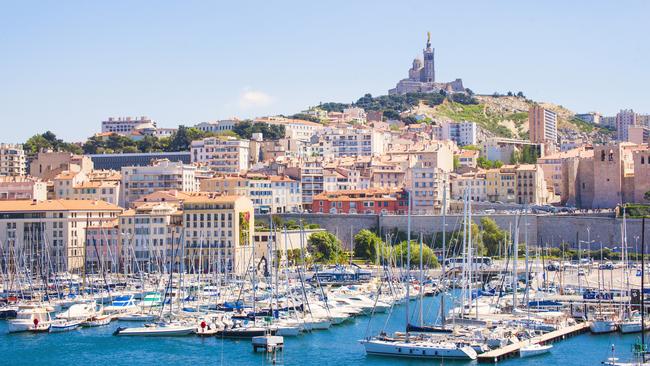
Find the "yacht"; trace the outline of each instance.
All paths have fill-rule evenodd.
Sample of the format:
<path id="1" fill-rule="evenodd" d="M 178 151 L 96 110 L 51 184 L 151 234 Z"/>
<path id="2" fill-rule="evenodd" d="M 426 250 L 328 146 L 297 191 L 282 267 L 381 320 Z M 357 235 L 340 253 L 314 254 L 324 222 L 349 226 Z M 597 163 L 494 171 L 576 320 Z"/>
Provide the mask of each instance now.
<path id="1" fill-rule="evenodd" d="M 384 336 L 379 336 L 359 341 L 365 348 L 367 354 L 376 355 L 406 357 L 428 359 L 452 359 L 473 360 L 477 358 L 477 353 L 473 348 L 467 345 L 458 345 L 452 342 L 446 341 L 436 341 L 420 338 L 414 338 L 413 340 L 389 338 Z"/>
<path id="2" fill-rule="evenodd" d="M 9 333 L 23 332 L 27 331 L 32 332 L 46 332 L 49 330 L 52 320 L 48 310 L 46 307 L 39 305 L 21 305 L 18 309 L 16 318 L 9 321 L 8 328 Z"/>
<path id="3" fill-rule="evenodd" d="M 143 327 L 136 327 L 124 328 L 120 327 L 112 334 L 119 336 L 186 336 L 195 332 L 196 327 L 180 323 L 157 323 L 155 324 L 148 324 Z"/>
<path id="4" fill-rule="evenodd" d="M 104 310 L 107 314 L 121 314 L 125 313 L 134 312 L 138 310 L 138 308 L 135 302 L 133 295 L 120 295 L 115 298 L 110 305 L 105 307 Z"/>

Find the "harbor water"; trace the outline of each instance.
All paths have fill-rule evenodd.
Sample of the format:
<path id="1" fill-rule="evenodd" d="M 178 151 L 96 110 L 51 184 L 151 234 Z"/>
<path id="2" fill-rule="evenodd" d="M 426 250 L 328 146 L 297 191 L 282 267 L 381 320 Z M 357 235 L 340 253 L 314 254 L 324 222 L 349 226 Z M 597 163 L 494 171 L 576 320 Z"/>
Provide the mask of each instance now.
<path id="1" fill-rule="evenodd" d="M 0 354 L 4 365 L 59 365 L 80 364 L 85 366 L 104 365 L 118 366 L 122 365 L 165 364 L 200 365 L 261 365 L 270 364 L 263 353 L 253 353 L 250 340 L 235 340 L 216 338 L 201 338 L 194 336 L 171 338 L 124 337 L 112 336 L 113 331 L 120 326 L 137 326 L 138 323 L 113 322 L 108 326 L 96 328 L 84 328 L 69 332 L 50 334 L 7 334 L 7 321 L 0 321 Z M 432 365 L 444 364 L 465 365 L 476 364 L 478 361 L 422 360 L 367 356 L 358 341 L 368 334 L 375 334 L 385 326 L 387 331 L 403 330 L 405 321 L 405 306 L 395 306 L 391 314 L 380 314 L 373 317 L 358 317 L 328 330 L 316 331 L 295 337 L 285 337 L 284 355 L 278 359 L 278 364 L 307 366 L 314 365 Z M 555 343 L 550 353 L 538 357 L 522 359 L 515 357 L 498 363 L 504 365 L 596 365 L 611 356 L 611 345 L 616 344 L 616 356 L 624 360 L 629 359 L 631 347 L 638 335 L 621 335 L 617 333 L 606 335 L 593 335 L 586 333 Z M 439 297 L 425 298 L 424 307 L 425 322 L 433 322 L 438 312 Z M 419 309 L 414 300 L 409 307 L 413 310 Z M 412 315 L 417 323 L 417 312 Z"/>

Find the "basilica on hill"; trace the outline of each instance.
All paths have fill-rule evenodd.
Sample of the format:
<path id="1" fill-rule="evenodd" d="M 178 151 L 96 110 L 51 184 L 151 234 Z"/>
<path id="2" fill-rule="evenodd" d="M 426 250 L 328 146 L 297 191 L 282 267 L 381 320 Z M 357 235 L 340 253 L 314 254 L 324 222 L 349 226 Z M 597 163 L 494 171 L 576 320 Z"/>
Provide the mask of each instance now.
<path id="1" fill-rule="evenodd" d="M 389 95 L 396 95 L 416 92 L 429 93 L 439 92 L 443 90 L 448 93 L 466 93 L 461 79 L 457 79 L 451 82 L 436 82 L 435 77 L 435 69 L 434 50 L 431 46 L 430 37 L 430 33 L 428 33 L 426 47 L 423 51 L 423 61 L 417 58 L 413 60 L 412 68 L 409 69 L 408 78 L 400 80 L 397 84 L 395 88 L 389 90 Z"/>

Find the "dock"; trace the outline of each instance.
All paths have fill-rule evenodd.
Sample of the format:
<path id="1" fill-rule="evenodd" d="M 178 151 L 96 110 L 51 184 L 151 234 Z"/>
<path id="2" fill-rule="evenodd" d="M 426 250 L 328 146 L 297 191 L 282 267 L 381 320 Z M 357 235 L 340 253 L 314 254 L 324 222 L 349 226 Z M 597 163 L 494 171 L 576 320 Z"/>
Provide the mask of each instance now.
<path id="1" fill-rule="evenodd" d="M 539 343 L 543 344 L 552 343 L 556 341 L 565 339 L 586 332 L 590 326 L 589 322 L 582 322 L 575 325 L 567 327 L 535 337 L 530 340 L 527 340 L 515 343 L 493 350 L 480 354 L 477 358 L 479 362 L 488 363 L 496 363 L 502 360 L 519 355 L 519 350 L 526 345 Z"/>

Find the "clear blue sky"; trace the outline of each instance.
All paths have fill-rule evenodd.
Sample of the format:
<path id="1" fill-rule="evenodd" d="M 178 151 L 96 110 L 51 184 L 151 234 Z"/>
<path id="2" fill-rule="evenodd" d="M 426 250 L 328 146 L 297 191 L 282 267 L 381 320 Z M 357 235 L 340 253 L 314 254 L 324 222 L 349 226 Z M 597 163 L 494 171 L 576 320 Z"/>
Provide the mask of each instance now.
<path id="1" fill-rule="evenodd" d="M 431 31 L 436 54 L 437 79 L 444 82 L 461 76 L 466 86 L 480 93 L 523 91 L 530 98 L 558 103 L 580 112 L 595 110 L 611 115 L 621 108 L 632 108 L 639 112 L 650 112 L 650 48 L 648 20 L 650 1 L 325 1 L 321 2 L 233 1 L 218 5 L 217 1 L 23 1 L 4 2 L 0 14 L 0 123 L 4 128 L 0 140 L 10 143 L 49 129 L 68 140 L 81 140 L 99 130 L 101 120 L 109 116 L 148 115 L 166 127 L 224 118 L 298 112 L 305 107 L 328 101 L 351 102 L 366 93 L 384 94 L 405 76 L 413 58 L 422 54 L 426 31 Z"/>

